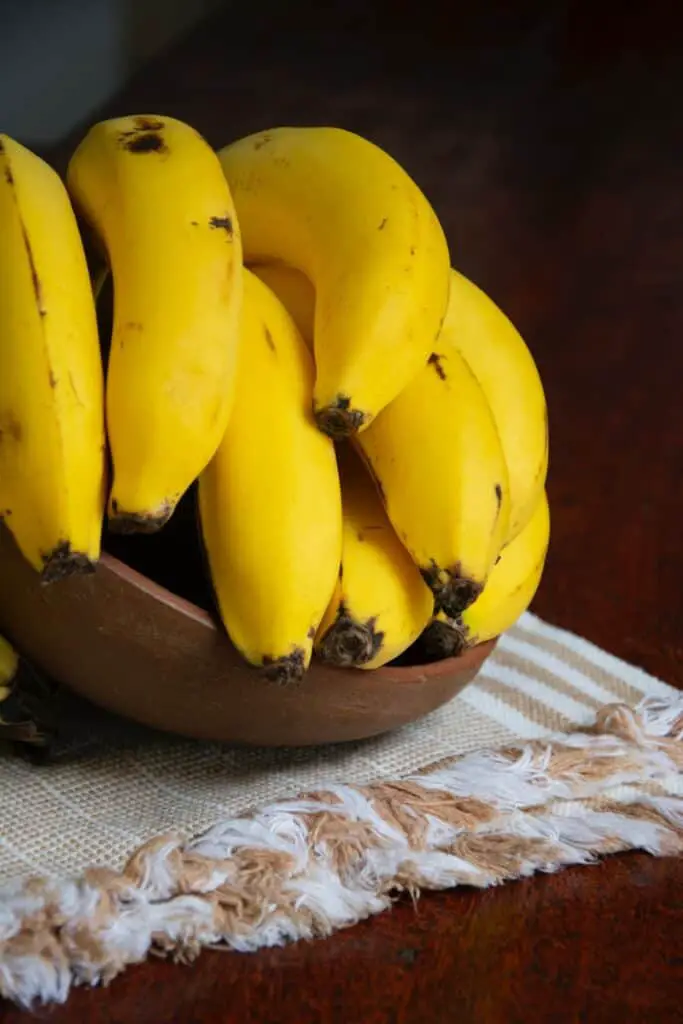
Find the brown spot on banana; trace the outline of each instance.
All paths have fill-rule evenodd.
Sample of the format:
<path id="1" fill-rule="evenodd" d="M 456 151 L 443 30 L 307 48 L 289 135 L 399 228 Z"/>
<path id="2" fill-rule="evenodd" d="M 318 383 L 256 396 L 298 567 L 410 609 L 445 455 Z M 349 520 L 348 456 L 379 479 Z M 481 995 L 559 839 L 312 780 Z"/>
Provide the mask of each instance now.
<path id="1" fill-rule="evenodd" d="M 268 328 L 264 324 L 264 334 L 266 342 L 271 351 L 276 354 L 277 350 L 271 333 Z"/>
<path id="2" fill-rule="evenodd" d="M 385 229 L 388 219 L 387 217 L 384 217 L 380 223 L 377 230 L 381 231 Z"/>
<path id="3" fill-rule="evenodd" d="M 442 360 L 446 357 L 436 353 L 432 353 L 428 359 L 428 364 L 434 368 L 440 380 L 445 381 L 447 376 L 442 364 Z"/>
<path id="4" fill-rule="evenodd" d="M 155 129 L 151 130 L 143 128 L 138 128 L 138 130 L 130 132 L 122 132 L 119 137 L 120 144 L 131 153 L 140 154 L 155 152 L 160 153 L 165 153 L 169 150 L 162 136 L 157 132 L 161 129 Z M 162 126 L 161 122 L 155 122 Z"/>
<path id="5" fill-rule="evenodd" d="M 494 488 L 497 504 L 497 515 L 500 514 L 502 504 L 503 496 L 503 492 L 502 487 L 500 483 L 496 483 Z"/>
<path id="6" fill-rule="evenodd" d="M 13 185 L 14 183 L 13 175 L 9 166 L 6 166 L 5 169 L 4 174 L 6 182 L 10 185 Z"/>
<path id="7" fill-rule="evenodd" d="M 138 131 L 150 131 L 154 132 L 163 130 L 164 126 L 164 122 L 158 119 L 155 119 L 143 116 L 136 116 L 134 119 L 134 123 Z"/>
<path id="8" fill-rule="evenodd" d="M 31 275 L 32 284 L 38 312 L 41 318 L 45 316 L 47 312 L 43 305 L 42 292 L 42 288 L 36 267 L 32 249 L 28 235 L 22 223 L 22 235 Z"/>
<path id="9" fill-rule="evenodd" d="M 0 421 L 0 445 L 7 436 L 17 443 L 21 442 L 23 435 L 23 430 L 20 423 L 11 412 L 10 412 L 3 421 Z"/>
<path id="10" fill-rule="evenodd" d="M 210 218 L 209 225 L 211 228 L 224 230 L 231 240 L 233 236 L 233 226 L 232 219 L 226 215 L 224 216 L 214 216 Z"/>
<path id="11" fill-rule="evenodd" d="M 325 663 L 341 667 L 353 667 L 365 664 L 374 658 L 381 650 L 384 640 L 384 632 L 376 628 L 377 619 L 373 616 L 364 623 L 352 618 L 343 602 L 339 606 L 336 620 L 323 635 L 317 649 L 318 658 Z"/>

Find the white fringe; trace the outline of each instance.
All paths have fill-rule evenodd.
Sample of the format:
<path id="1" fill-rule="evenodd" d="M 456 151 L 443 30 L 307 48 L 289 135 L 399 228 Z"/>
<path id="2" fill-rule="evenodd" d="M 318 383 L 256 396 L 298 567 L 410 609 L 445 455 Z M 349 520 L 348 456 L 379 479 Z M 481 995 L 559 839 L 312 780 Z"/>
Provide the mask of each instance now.
<path id="1" fill-rule="evenodd" d="M 103 890 L 95 876 L 15 884 L 0 889 L 0 994 L 26 1007 L 65 1002 L 73 985 L 105 983 L 127 965 L 145 960 L 153 945 L 180 952 L 218 945 L 242 952 L 328 934 L 388 908 L 407 877 L 411 888 L 443 889 L 463 884 L 483 888 L 540 871 L 553 872 L 568 864 L 589 864 L 608 849 L 639 849 L 660 857 L 680 848 L 683 823 L 680 756 L 673 758 L 671 743 L 683 739 L 683 695 L 672 700 L 646 699 L 633 711 L 616 704 L 597 715 L 603 731 L 553 735 L 540 745 L 526 744 L 513 762 L 502 752 L 480 750 L 424 774 L 414 774 L 398 781 L 424 791 L 427 828 L 421 845 L 412 845 L 401 827 L 381 814 L 369 788 L 333 784 L 321 790 L 321 799 L 306 797 L 278 802 L 241 818 L 220 822 L 188 843 L 178 836 L 152 844 L 135 858 L 138 881 L 119 879 L 118 887 L 106 889 L 111 905 L 101 918 Z M 219 929 L 214 903 L 203 896 L 232 885 L 236 877 L 235 855 L 248 850 L 280 853 L 292 858 L 282 890 L 294 905 L 263 904 L 257 920 L 232 932 Z M 306 819 L 324 812 L 369 827 L 374 841 L 340 871 L 326 842 L 314 842 Z M 514 869 L 496 869 L 453 852 L 454 843 L 467 836 L 490 841 L 494 854 L 500 839 L 533 841 Z M 51 950 L 14 953 L 11 940 L 39 929 L 40 915 L 52 906 L 64 922 Z M 440 801 L 478 799 L 492 809 L 492 817 L 468 829 L 438 817 Z M 581 752 L 616 768 L 601 780 L 575 770 L 553 775 L 550 761 L 561 749 Z M 209 866 L 192 892 L 180 891 L 179 856 L 206 860 Z M 106 954 L 102 962 L 93 961 L 90 948 L 78 946 L 78 931 L 87 925 Z M 644 817 L 618 813 L 618 807 L 642 807 Z M 656 811 L 662 822 L 648 820 L 647 811 Z M 618 767 L 626 759 L 631 763 L 627 770 Z M 599 805 L 585 803 L 599 796 Z"/>

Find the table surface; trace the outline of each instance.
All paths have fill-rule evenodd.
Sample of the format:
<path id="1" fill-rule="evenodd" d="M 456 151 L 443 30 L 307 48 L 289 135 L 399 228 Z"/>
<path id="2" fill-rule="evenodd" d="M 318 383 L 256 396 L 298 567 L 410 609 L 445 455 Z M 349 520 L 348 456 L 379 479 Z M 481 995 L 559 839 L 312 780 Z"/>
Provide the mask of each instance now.
<path id="1" fill-rule="evenodd" d="M 455 265 L 486 289 L 514 320 L 530 344 L 545 382 L 550 410 L 552 545 L 535 610 L 679 686 L 683 685 L 683 543 L 680 518 L 683 507 L 683 204 L 680 102 L 683 68 L 677 53 L 681 22 L 674 3 L 623 5 L 618 16 L 607 3 L 522 2 L 451 5 L 448 17 L 431 12 L 432 5 L 345 1 L 314 15 L 299 13 L 295 1 L 254 27 L 234 13 L 210 21 L 136 77 L 105 113 L 165 113 L 189 120 L 216 146 L 254 130 L 284 123 L 334 123 L 370 136 L 398 158 L 425 189 L 446 228 Z M 462 890 L 426 896 L 328 939 L 250 955 L 207 952 L 190 968 L 154 960 L 117 978 L 108 991 L 76 991 L 67 1007 L 42 1016 L 59 1022 L 264 1022 L 368 1024 L 613 1021 L 679 1021 L 683 930 L 681 863 L 632 854 L 483 892 Z M 27 1019 L 11 1008 L 0 1012 L 6 1024 Z"/>

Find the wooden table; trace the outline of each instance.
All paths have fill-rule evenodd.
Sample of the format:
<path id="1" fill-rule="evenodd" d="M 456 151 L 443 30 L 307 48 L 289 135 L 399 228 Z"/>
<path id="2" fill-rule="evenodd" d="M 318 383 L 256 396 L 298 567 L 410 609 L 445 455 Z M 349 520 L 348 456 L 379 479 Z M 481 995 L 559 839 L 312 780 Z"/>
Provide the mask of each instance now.
<path id="1" fill-rule="evenodd" d="M 680 99 L 683 74 L 677 51 L 682 28 L 673 3 L 624 5 L 619 16 L 605 3 L 536 3 L 455 5 L 443 20 L 425 4 L 364 4 L 345 0 L 333 14 L 302 15 L 292 3 L 259 30 L 223 14 L 142 73 L 106 113 L 166 113 L 188 119 L 216 146 L 247 132 L 281 123 L 328 122 L 352 128 L 378 141 L 403 162 L 430 196 L 447 230 L 455 264 L 487 290 L 512 317 L 532 346 L 545 381 L 550 408 L 553 538 L 547 570 L 534 610 L 680 686 L 683 682 L 683 192 Z M 84 1022 L 362 1024 L 533 1022 L 681 1021 L 683 867 L 679 862 L 626 854 L 594 866 L 507 885 L 497 891 L 433 894 L 326 940 L 252 955 L 206 953 L 189 969 L 157 961 L 128 971 L 106 992 L 77 991 L 66 1008 L 48 1015 L 51 1022 Z M 6 1024 L 24 1019 L 16 1010 L 5 1010 Z"/>

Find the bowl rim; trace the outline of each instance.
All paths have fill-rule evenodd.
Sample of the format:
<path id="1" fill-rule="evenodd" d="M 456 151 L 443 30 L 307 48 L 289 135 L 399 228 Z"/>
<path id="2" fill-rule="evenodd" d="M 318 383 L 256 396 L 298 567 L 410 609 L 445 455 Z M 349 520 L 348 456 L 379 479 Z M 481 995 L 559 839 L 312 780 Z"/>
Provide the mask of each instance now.
<path id="1" fill-rule="evenodd" d="M 208 612 L 141 573 L 117 557 L 103 549 L 99 562 L 124 583 L 134 587 L 159 602 L 210 630 L 217 636 L 223 635 L 228 640 L 227 634 Z M 369 686 L 375 678 L 386 681 L 389 676 L 393 682 L 409 683 L 422 681 L 434 676 L 440 676 L 465 670 L 472 664 L 482 663 L 494 649 L 499 638 L 478 643 L 459 655 L 438 661 L 407 666 L 384 666 L 365 673 Z M 351 670 L 324 666 L 329 670 L 346 671 Z"/>

